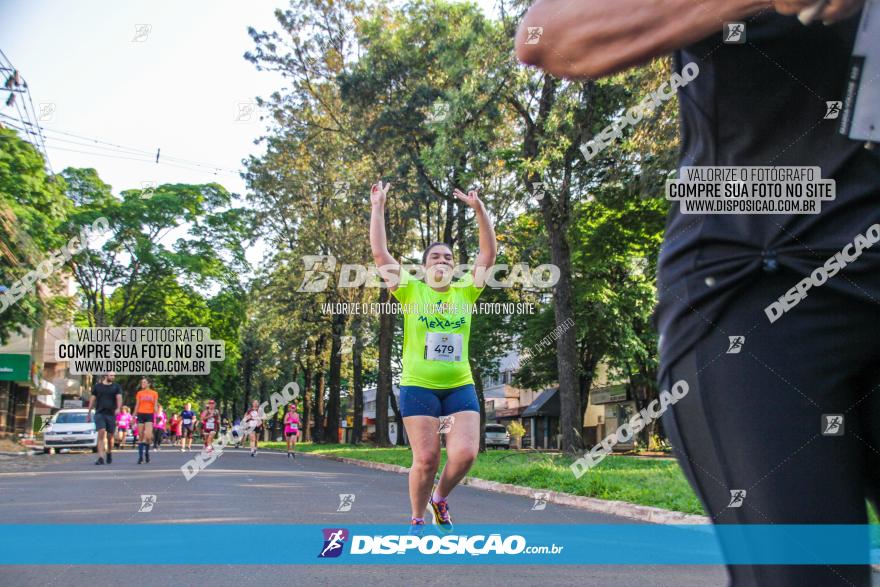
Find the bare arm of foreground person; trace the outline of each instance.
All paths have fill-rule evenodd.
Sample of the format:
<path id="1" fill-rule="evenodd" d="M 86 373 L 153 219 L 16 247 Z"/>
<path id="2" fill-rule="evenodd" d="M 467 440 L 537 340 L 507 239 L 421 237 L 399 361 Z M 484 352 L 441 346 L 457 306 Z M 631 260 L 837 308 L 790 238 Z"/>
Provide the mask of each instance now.
<path id="1" fill-rule="evenodd" d="M 89 404 L 87 413 L 86 418 L 86 422 L 90 423 L 92 420 L 92 413 L 95 408 L 96 402 L 96 397 L 94 391 L 94 386 L 89 399 Z"/>
<path id="2" fill-rule="evenodd" d="M 537 0 L 527 12 L 516 34 L 515 45 L 517 57 L 524 63 L 536 66 L 558 77 L 573 78 L 597 78 L 623 70 L 688 45 L 722 29 L 724 22 L 742 20 L 763 10 L 774 9 L 782 14 L 794 15 L 815 4 L 815 0 L 788 0 L 771 2 L 767 0 L 614 0 Z M 865 0 L 830 0 L 817 19 L 830 22 L 851 16 L 859 11 Z M 537 42 L 528 45 L 529 28 L 543 27 Z"/>
<path id="3" fill-rule="evenodd" d="M 381 275 L 388 285 L 389 291 L 394 291 L 398 286 L 399 266 L 388 250 L 384 214 L 386 200 L 388 191 L 391 187 L 390 183 L 384 184 L 380 181 L 371 187 L 370 199 L 371 203 L 370 238 L 371 249 L 374 261 Z"/>

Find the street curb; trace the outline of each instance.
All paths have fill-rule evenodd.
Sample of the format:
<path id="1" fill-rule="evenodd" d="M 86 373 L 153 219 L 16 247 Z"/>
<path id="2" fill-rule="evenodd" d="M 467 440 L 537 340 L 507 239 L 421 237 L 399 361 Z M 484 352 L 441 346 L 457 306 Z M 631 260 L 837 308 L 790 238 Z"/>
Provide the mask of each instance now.
<path id="1" fill-rule="evenodd" d="M 542 489 L 521 486 L 469 477 L 466 477 L 462 483 L 476 488 L 495 492 L 523 496 L 534 500 L 536 493 L 542 493 L 544 501 L 610 515 L 614 515 L 656 524 L 711 524 L 710 518 L 703 516 L 687 514 L 650 506 L 639 505 L 621 501 L 605 500 Z"/>
<path id="2" fill-rule="evenodd" d="M 711 524 L 709 517 L 681 513 L 654 507 L 616 501 L 580 496 L 543 489 L 526 487 L 471 477 L 466 477 L 461 484 L 479 489 L 534 499 L 536 493 L 544 493 L 546 502 L 559 504 L 595 512 L 624 517 L 640 521 L 658 524 Z M 396 473 L 405 474 L 409 472 L 408 468 L 396 465 L 307 452 L 309 453 L 300 453 L 354 465 Z"/>
<path id="3" fill-rule="evenodd" d="M 706 516 L 686 514 L 665 509 L 619 501 L 605 500 L 540 489 L 520 486 L 470 477 L 466 477 L 461 483 L 478 489 L 526 497 L 534 499 L 536 493 L 543 493 L 547 502 L 610 515 L 615 515 L 649 523 L 662 524 L 710 524 L 711 520 Z M 408 468 L 396 465 L 307 452 L 298 453 L 368 468 L 403 474 L 410 472 Z M 874 573 L 880 573 L 880 565 L 871 565 Z"/>

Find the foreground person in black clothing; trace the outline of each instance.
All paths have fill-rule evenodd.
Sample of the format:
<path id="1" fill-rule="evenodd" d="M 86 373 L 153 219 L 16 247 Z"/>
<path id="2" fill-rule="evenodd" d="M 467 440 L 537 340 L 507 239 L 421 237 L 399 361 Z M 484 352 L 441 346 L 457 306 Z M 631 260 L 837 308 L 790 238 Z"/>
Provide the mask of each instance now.
<path id="1" fill-rule="evenodd" d="M 827 102 L 844 100 L 849 62 L 863 0 L 830 0 L 814 25 L 803 27 L 793 15 L 814 3 L 797 0 L 773 3 L 737 0 L 667 1 L 540 0 L 528 11 L 516 39 L 519 59 L 564 77 L 601 77 L 674 50 L 675 71 L 693 61 L 700 75 L 680 90 L 681 166 L 819 166 L 823 177 L 836 179 L 836 200 L 823 202 L 820 214 L 724 215 L 682 215 L 677 202 L 671 209 L 659 264 L 657 323 L 660 334 L 661 390 L 684 378 L 691 392 L 664 415 L 664 424 L 687 476 L 714 522 L 721 524 L 866 524 L 866 499 L 876 504 L 880 493 L 880 337 L 880 245 L 869 248 L 771 323 L 765 308 L 858 239 L 869 243 L 880 235 L 880 153 L 837 133 L 838 120 L 825 119 Z M 870 585 L 869 566 L 729 565 L 733 585 Z M 723 44 L 721 29 L 728 21 L 745 21 L 746 43 Z M 843 434 L 829 433 L 829 415 L 842 416 Z M 544 27 L 539 42 L 526 45 L 528 27 Z M 745 498 L 732 508 L 732 491 Z"/>
<path id="2" fill-rule="evenodd" d="M 91 422 L 93 409 L 95 413 L 94 420 L 97 433 L 97 448 L 98 458 L 95 465 L 112 464 L 113 437 L 116 425 L 116 417 L 122 406 L 122 390 L 120 385 L 114 382 L 116 374 L 111 372 L 104 375 L 101 381 L 93 386 L 89 403 L 89 412 L 86 420 Z M 106 447 L 106 460 L 105 457 L 105 445 Z"/>

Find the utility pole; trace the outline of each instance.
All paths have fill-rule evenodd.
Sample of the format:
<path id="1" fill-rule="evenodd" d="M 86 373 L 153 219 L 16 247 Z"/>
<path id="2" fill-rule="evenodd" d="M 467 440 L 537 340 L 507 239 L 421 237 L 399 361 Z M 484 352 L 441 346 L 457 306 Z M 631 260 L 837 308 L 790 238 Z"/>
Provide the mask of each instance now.
<path id="1" fill-rule="evenodd" d="M 42 130 L 39 124 L 41 118 L 36 109 L 26 81 L 19 70 L 11 63 L 4 53 L 0 49 L 0 78 L 3 82 L 0 92 L 7 92 L 6 99 L 2 102 L 5 106 L 0 112 L 0 118 L 3 122 L 3 127 L 11 128 L 21 133 L 23 138 L 32 144 L 41 154 L 51 175 L 54 175 L 49 159 Z"/>

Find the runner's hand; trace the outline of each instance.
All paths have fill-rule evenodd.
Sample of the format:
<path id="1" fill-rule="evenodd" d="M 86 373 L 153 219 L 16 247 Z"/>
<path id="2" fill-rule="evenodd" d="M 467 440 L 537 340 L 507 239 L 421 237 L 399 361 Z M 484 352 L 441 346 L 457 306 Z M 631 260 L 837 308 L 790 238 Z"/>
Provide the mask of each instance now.
<path id="1" fill-rule="evenodd" d="M 383 185 L 381 180 L 371 187 L 370 199 L 372 205 L 384 205 L 386 201 L 388 192 L 392 184 L 388 183 Z"/>
<path id="2" fill-rule="evenodd" d="M 453 193 L 458 198 L 470 207 L 476 211 L 479 211 L 483 205 L 482 201 L 479 199 L 477 190 L 469 190 L 467 194 L 456 188 Z"/>
<path id="3" fill-rule="evenodd" d="M 833 22 L 841 20 L 854 15 L 861 9 L 864 4 L 865 0 L 829 0 L 823 10 L 817 15 L 816 20 L 820 20 L 824 22 Z M 802 11 L 815 5 L 820 0 L 773 0 L 774 7 L 779 14 L 790 15 L 797 15 Z"/>

